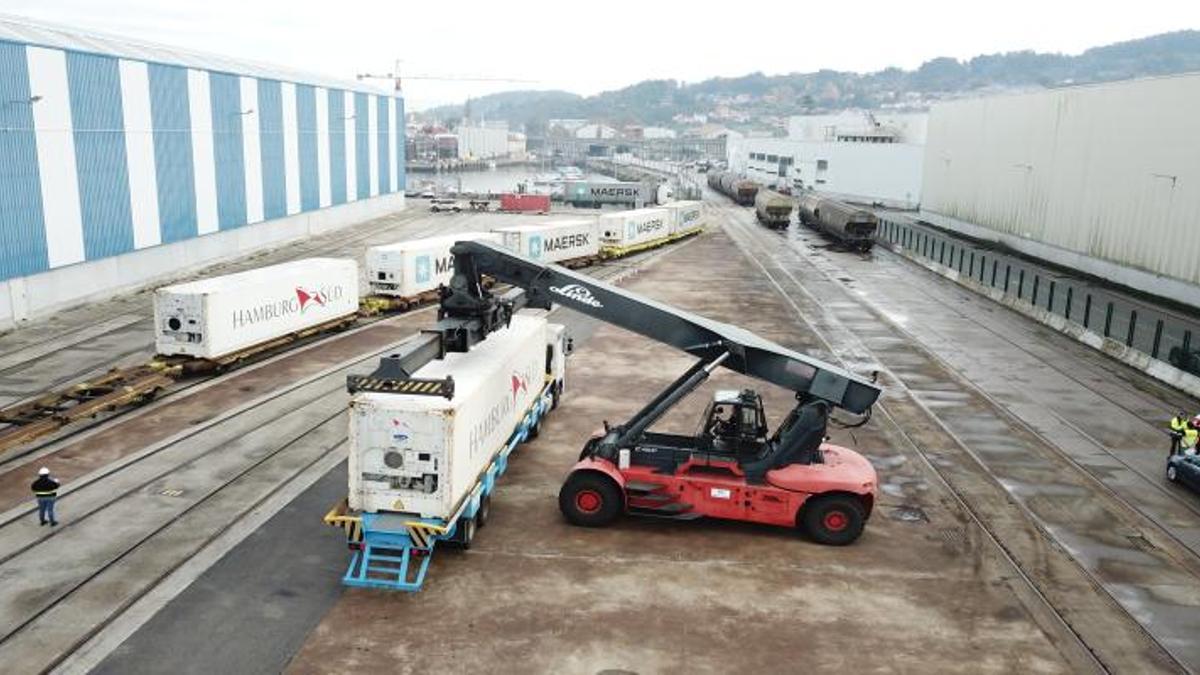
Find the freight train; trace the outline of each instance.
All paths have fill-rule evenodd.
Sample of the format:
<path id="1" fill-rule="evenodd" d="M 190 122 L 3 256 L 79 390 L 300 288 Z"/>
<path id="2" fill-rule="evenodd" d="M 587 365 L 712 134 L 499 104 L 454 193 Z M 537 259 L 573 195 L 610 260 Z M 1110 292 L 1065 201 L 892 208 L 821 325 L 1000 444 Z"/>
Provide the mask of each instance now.
<path id="1" fill-rule="evenodd" d="M 191 358 L 221 368 L 298 338 L 355 323 L 359 315 L 404 310 L 433 302 L 453 274 L 453 257 L 449 251 L 456 241 L 488 240 L 532 259 L 575 268 L 657 247 L 698 233 L 703 227 L 703 208 L 701 202 L 674 202 L 661 207 L 614 212 L 598 218 L 563 219 L 505 228 L 492 232 L 469 232 L 373 246 L 366 250 L 367 296 L 360 301 L 358 267 L 352 259 L 307 259 L 235 274 L 160 288 L 155 292 L 156 348 L 160 357 Z"/>
<path id="2" fill-rule="evenodd" d="M 798 214 L 800 222 L 825 234 L 847 248 L 867 252 L 872 248 L 878 224 L 876 216 L 871 211 L 820 195 L 809 190 L 800 195 L 798 203 Z"/>
<path id="3" fill-rule="evenodd" d="M 774 191 L 763 188 L 758 191 L 755 198 L 755 210 L 758 221 L 768 228 L 775 229 L 785 229 L 790 225 L 793 208 L 793 202 L 791 198 Z"/>
<path id="4" fill-rule="evenodd" d="M 730 198 L 740 205 L 749 206 L 754 204 L 756 195 L 760 189 L 760 185 L 753 181 L 745 179 L 731 172 L 726 171 L 722 172 L 710 172 L 707 177 L 708 186 Z"/>

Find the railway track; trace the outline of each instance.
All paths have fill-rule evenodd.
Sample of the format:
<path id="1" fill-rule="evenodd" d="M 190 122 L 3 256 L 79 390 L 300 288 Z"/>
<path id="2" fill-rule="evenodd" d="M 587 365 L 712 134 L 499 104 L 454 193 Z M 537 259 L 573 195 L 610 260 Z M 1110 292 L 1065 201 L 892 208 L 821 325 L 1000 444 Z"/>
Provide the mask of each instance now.
<path id="1" fill-rule="evenodd" d="M 70 483 L 59 499 L 64 524 L 57 529 L 39 528 L 32 524 L 32 510 L 23 504 L 0 515 L 0 577 L 23 581 L 0 586 L 0 659 L 17 673 L 50 671 L 222 534 L 225 529 L 317 467 L 328 464 L 345 443 L 345 374 L 374 365 L 375 359 L 394 348 L 391 344 L 356 355 L 297 381 L 288 380 L 286 371 L 270 382 L 267 393 L 239 407 L 187 427 Z M 365 335 L 388 324 L 404 324 L 408 334 L 416 333 L 428 312 L 420 310 L 354 329 L 358 333 L 337 335 L 307 348 Z M 593 268 L 596 277 L 615 281 L 662 252 L 652 251 Z M 188 396 L 161 404 L 188 407 Z M 220 379 L 233 381 L 252 373 L 238 371 Z M 114 431 L 128 425 L 120 418 L 109 421 Z M 303 357 L 294 353 L 281 355 L 280 359 Z"/>
<path id="2" fill-rule="evenodd" d="M 1152 381 L 1133 381 L 1138 374 L 1090 349 L 1066 340 L 1058 341 L 1070 352 L 1072 368 L 1062 367 L 1060 359 L 1046 353 L 978 316 L 964 309 L 963 305 L 937 297 L 929 285 L 903 282 L 914 292 L 922 294 L 944 311 L 953 314 L 957 321 L 974 325 L 1010 348 L 1025 354 L 1046 370 L 1101 399 L 1104 403 L 1122 411 L 1135 421 L 1139 429 L 1127 431 L 1128 436 L 1145 443 L 1147 448 L 1165 449 L 1166 437 L 1161 428 L 1161 419 L 1174 410 L 1192 410 L 1200 408 L 1200 403 L 1183 394 Z M 1162 478 L 1161 453 L 1153 453 L 1154 468 L 1150 470 L 1122 456 L 1110 446 L 1069 418 L 1054 412 L 1057 422 L 1086 440 L 1093 449 L 1140 478 L 1138 489 L 1154 491 L 1191 515 L 1200 516 L 1200 504 L 1193 495 L 1165 484 Z M 1161 515 L 1147 512 L 1145 507 L 1113 491 L 1114 496 L 1132 508 L 1162 524 Z M 1187 541 L 1165 526 L 1163 532 L 1200 556 L 1200 542 Z M 890 270 L 907 265 L 887 254 Z M 987 392 L 981 391 L 995 406 L 1002 407 L 1003 403 Z M 1054 443 L 1040 431 L 1028 427 L 1048 444 Z M 1080 471 L 1096 473 L 1073 458 Z M 1112 381 L 1115 377 L 1123 388 L 1114 390 Z M 1132 399 L 1139 400 L 1140 406 L 1126 403 Z M 911 273 L 923 274 L 923 270 L 915 269 Z M 1112 489 L 1101 481 L 1105 489 Z"/>
<path id="3" fill-rule="evenodd" d="M 1078 666 L 1117 670 L 1188 670 L 1198 655 L 1177 640 L 1194 629 L 1189 620 L 1175 621 L 1167 606 L 1147 606 L 1139 600 L 1155 590 L 1152 583 L 1194 585 L 1197 578 L 1173 556 L 1102 529 L 1109 528 L 1137 532 L 1140 515 L 1077 475 L 1078 469 L 1038 444 L 1023 426 L 938 367 L 928 352 L 913 347 L 912 340 L 856 295 L 841 289 L 780 243 L 779 237 L 748 222 L 748 215 L 735 207 L 725 207 L 727 231 L 754 261 L 779 292 L 790 299 L 799 323 L 814 334 L 827 350 L 854 370 L 878 369 L 885 374 L 887 393 L 881 407 L 885 416 L 914 448 L 921 461 L 950 489 L 965 511 L 1028 584 L 1022 599 L 1060 645 L 1074 645 L 1064 651 Z M 1081 535 L 1100 537 L 1104 545 L 1121 546 L 1154 573 L 1118 581 L 1097 559 L 1080 561 Z M 1073 519 L 1029 498 L 1039 472 L 1045 487 L 1071 488 L 1075 508 L 1100 517 L 1090 528 L 1083 518 Z M 965 433 L 963 422 L 967 417 L 985 433 Z"/>

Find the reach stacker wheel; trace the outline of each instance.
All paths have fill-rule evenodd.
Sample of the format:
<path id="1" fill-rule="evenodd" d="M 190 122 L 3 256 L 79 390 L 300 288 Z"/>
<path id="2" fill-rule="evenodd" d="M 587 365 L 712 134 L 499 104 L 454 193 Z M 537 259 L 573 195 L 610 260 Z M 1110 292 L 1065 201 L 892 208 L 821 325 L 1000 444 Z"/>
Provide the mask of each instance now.
<path id="1" fill-rule="evenodd" d="M 599 527 L 611 524 L 623 511 L 624 503 L 620 489 L 610 478 L 591 472 L 585 472 L 571 476 L 560 490 L 559 499 L 560 510 L 571 524 L 589 527 Z"/>
<path id="2" fill-rule="evenodd" d="M 847 545 L 858 539 L 864 528 L 866 517 L 861 503 L 853 497 L 844 495 L 830 495 L 812 498 L 803 508 L 802 525 L 805 532 L 817 543 L 839 546 Z"/>
<path id="3" fill-rule="evenodd" d="M 1166 477 L 1169 481 L 1174 482 L 1178 482 L 1178 476 L 1176 467 L 1172 464 L 1168 464 L 1166 471 Z"/>

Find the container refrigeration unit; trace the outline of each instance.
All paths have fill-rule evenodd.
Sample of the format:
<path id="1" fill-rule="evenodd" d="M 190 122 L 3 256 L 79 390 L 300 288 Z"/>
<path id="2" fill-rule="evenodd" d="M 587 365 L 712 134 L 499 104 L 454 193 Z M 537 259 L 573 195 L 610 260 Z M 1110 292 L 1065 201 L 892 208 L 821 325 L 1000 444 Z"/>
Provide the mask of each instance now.
<path id="1" fill-rule="evenodd" d="M 405 241 L 367 248 L 366 263 L 368 283 L 372 294 L 415 300 L 433 292 L 441 285 L 448 283 L 453 273 L 453 255 L 449 252 L 455 241 L 474 240 L 486 240 L 500 243 L 499 235 L 492 233 L 470 232 L 466 233 Z"/>
<path id="2" fill-rule="evenodd" d="M 359 308 L 358 271 L 356 262 L 349 259 L 309 258 L 223 276 L 167 286 L 157 289 L 154 295 L 156 350 L 159 355 L 184 355 L 215 361 L 237 357 L 270 345 L 282 339 L 354 319 Z"/>
<path id="3" fill-rule="evenodd" d="M 345 584 L 415 591 L 420 589 L 434 544 L 441 540 L 467 546 L 489 512 L 491 494 L 517 444 L 536 434 L 544 415 L 555 406 L 564 389 L 566 340 L 563 326 L 549 323 L 541 313 L 521 312 L 513 316 L 510 324 L 463 354 L 453 352 L 422 367 L 402 381 L 389 382 L 385 391 L 370 388 L 354 392 L 350 403 L 348 496 L 346 502 L 326 516 L 326 523 L 358 522 L 358 538 L 347 530 L 351 548 L 357 551 L 343 580 Z"/>

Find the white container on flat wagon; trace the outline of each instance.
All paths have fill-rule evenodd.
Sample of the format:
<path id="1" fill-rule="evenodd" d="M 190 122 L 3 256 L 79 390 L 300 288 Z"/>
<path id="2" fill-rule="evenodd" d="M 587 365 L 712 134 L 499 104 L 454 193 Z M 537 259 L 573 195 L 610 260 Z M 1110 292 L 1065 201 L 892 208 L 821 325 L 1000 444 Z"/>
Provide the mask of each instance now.
<path id="1" fill-rule="evenodd" d="M 665 204 L 661 207 L 671 213 L 670 226 L 670 233 L 674 235 L 694 230 L 703 225 L 703 206 L 701 201 L 676 201 Z"/>
<path id="2" fill-rule="evenodd" d="M 417 370 L 413 378 L 443 379 L 451 375 L 455 384 L 454 398 L 367 392 L 355 393 L 350 403 L 349 508 L 367 513 L 398 512 L 426 518 L 449 519 L 502 448 L 545 385 L 548 336 L 556 335 L 543 316 L 516 314 L 508 327 L 495 332 L 467 353 L 452 353 Z"/>
<path id="3" fill-rule="evenodd" d="M 156 290 L 154 300 L 156 351 L 162 355 L 185 355 L 209 359 L 217 359 L 287 335 L 354 315 L 359 305 L 357 262 L 349 259 L 308 258 L 233 274 L 163 287 Z"/>
<path id="4" fill-rule="evenodd" d="M 391 244 L 368 247 L 366 254 L 367 280 L 373 294 L 410 298 L 431 291 L 448 282 L 453 273 L 453 257 L 449 250 L 456 241 L 485 240 L 500 243 L 499 235 L 484 232 L 465 233 L 404 241 Z"/>
<path id="5" fill-rule="evenodd" d="M 538 261 L 553 263 L 598 255 L 600 246 L 595 219 L 570 219 L 551 221 L 544 223 L 501 228 L 495 230 L 501 237 L 502 245 L 519 254 Z"/>
<path id="6" fill-rule="evenodd" d="M 646 208 L 618 212 L 601 216 L 598 223 L 602 246 L 628 247 L 641 244 L 668 236 L 671 231 L 668 211 L 662 208 Z"/>

